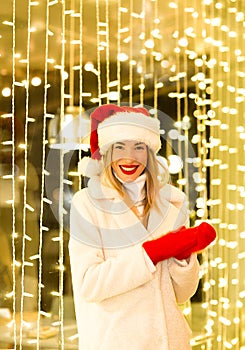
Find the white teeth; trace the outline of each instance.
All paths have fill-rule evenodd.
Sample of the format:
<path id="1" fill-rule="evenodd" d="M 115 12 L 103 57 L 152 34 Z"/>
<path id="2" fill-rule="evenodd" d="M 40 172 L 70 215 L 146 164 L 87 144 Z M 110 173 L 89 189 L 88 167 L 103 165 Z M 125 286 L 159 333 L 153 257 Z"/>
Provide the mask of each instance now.
<path id="1" fill-rule="evenodd" d="M 125 171 L 131 171 L 137 168 L 136 167 L 136 166 L 129 167 L 125 167 L 121 166 L 121 168 Z"/>

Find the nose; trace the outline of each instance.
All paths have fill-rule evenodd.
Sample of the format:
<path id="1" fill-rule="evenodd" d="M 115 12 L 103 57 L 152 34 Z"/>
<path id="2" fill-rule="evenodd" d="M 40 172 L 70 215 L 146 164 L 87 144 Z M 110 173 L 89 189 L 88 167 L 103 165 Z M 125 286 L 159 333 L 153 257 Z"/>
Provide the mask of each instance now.
<path id="1" fill-rule="evenodd" d="M 125 158 L 127 158 L 128 162 L 132 162 L 135 158 L 134 155 L 134 151 L 131 147 L 127 147 L 125 151 Z"/>

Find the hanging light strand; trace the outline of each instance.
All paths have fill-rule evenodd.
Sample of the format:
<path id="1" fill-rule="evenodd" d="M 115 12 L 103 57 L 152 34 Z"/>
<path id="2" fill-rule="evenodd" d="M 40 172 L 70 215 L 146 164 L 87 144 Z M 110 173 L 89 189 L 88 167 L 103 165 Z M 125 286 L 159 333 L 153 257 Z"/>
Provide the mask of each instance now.
<path id="1" fill-rule="evenodd" d="M 15 26 L 16 22 L 16 0 L 13 0 L 13 5 L 12 10 L 13 16 L 12 39 L 12 99 L 11 103 L 12 115 L 12 271 L 13 287 L 12 285 L 13 291 L 12 296 L 13 314 L 12 318 L 13 322 L 13 332 L 14 350 L 16 350 L 17 346 L 16 308 L 16 266 L 15 262 L 16 258 L 15 241 L 16 221 L 15 204 L 15 147 L 15 83 L 16 69 L 15 65 L 16 43 L 16 34 L 15 36 L 16 28 Z"/>
<path id="2" fill-rule="evenodd" d="M 199 172 L 202 186 L 199 195 L 203 200 L 203 215 L 199 218 L 203 220 L 208 220 L 207 205 L 207 188 L 206 184 L 208 183 L 206 162 L 208 155 L 208 148 L 207 131 L 206 118 L 207 114 L 206 97 L 205 82 L 207 78 L 206 63 L 206 46 L 202 53 L 201 57 L 197 57 L 195 61 L 195 67 L 197 64 L 196 84 L 197 98 L 196 102 L 198 109 L 197 126 L 200 138 L 200 144 L 199 153 L 201 160 L 199 168 Z M 209 6 L 206 7 L 205 3 L 202 2 L 201 7 L 201 14 L 202 18 L 201 25 L 201 40 L 205 43 L 206 39 L 208 35 L 209 27 L 205 22 L 205 18 L 209 15 Z M 208 267 L 208 257 L 206 253 L 203 257 L 204 259 L 204 264 Z M 208 275 L 203 278 L 208 282 Z M 206 294 L 206 298 L 209 296 Z"/>
<path id="3" fill-rule="evenodd" d="M 183 3 L 184 7 L 183 16 L 183 22 L 184 26 L 183 33 L 183 37 L 179 40 L 183 39 L 187 42 L 185 46 L 184 45 L 182 49 L 183 53 L 183 71 L 184 73 L 183 80 L 184 102 L 183 100 L 184 106 L 184 116 L 182 119 L 182 123 L 184 131 L 184 166 L 185 186 L 185 192 L 189 202 L 189 165 L 187 161 L 187 160 L 189 156 L 189 126 L 190 121 L 188 107 L 188 75 L 189 73 L 187 56 L 186 51 L 188 41 L 187 40 L 184 29 L 188 27 L 187 26 L 188 18 L 187 19 L 188 14 L 185 10 L 186 6 L 188 5 L 188 1 L 186 0 Z"/>
<path id="4" fill-rule="evenodd" d="M 59 167 L 60 172 L 59 185 L 59 263 L 59 302 L 59 326 L 60 330 L 59 335 L 59 345 L 61 350 L 65 349 L 64 348 L 64 301 L 63 297 L 64 275 L 64 218 L 64 181 L 63 183 L 64 175 L 64 151 L 61 147 L 60 154 Z M 65 48 L 66 36 L 65 38 L 66 30 L 66 20 L 65 16 L 66 11 L 65 4 L 65 0 L 61 0 L 62 17 L 61 32 L 61 97 L 60 120 L 60 130 L 62 131 L 64 126 L 65 102 L 65 79 L 64 75 L 65 63 Z M 63 144 L 63 135 L 62 137 L 61 144 Z"/>
<path id="5" fill-rule="evenodd" d="M 237 94 L 237 104 L 239 104 L 238 110 L 239 124 L 239 141 L 238 169 L 239 175 L 239 185 L 237 188 L 237 196 L 239 203 L 240 210 L 239 211 L 239 229 L 237 233 L 239 243 L 237 247 L 239 252 L 238 254 L 237 276 L 239 283 L 237 286 L 238 288 L 239 298 L 236 304 L 240 306 L 236 308 L 237 316 L 239 316 L 239 323 L 237 326 L 237 330 L 244 330 L 245 326 L 244 309 L 245 302 L 244 295 L 245 286 L 244 279 L 245 259 L 243 258 L 245 254 L 245 222 L 244 218 L 245 210 L 245 186 L 244 188 L 245 180 L 245 131 L 244 127 L 245 125 L 245 100 L 244 83 L 245 61 L 244 25 L 245 13 L 243 3 L 241 2 L 237 2 L 238 9 L 237 18 L 239 21 L 239 35 L 236 41 L 236 49 L 241 50 L 239 56 L 237 56 L 238 67 L 237 78 L 239 75 Z M 240 348 L 244 343 L 245 337 L 243 333 L 243 339 L 239 334 L 239 342 Z M 239 282 L 243 279 L 243 284 Z"/>
<path id="6" fill-rule="evenodd" d="M 237 2 L 232 6 L 232 11 L 229 15 L 229 27 L 235 30 L 235 34 L 234 37 L 230 36 L 230 44 L 229 46 L 231 49 L 229 57 L 230 77 L 230 83 L 228 87 L 229 91 L 231 106 L 230 112 L 231 112 L 229 125 L 231 125 L 234 131 L 231 133 L 238 134 L 239 122 L 239 118 L 237 113 L 238 109 L 238 105 L 236 97 L 239 84 L 238 76 L 237 73 L 239 68 L 237 59 L 238 57 L 236 53 L 237 49 L 240 48 L 239 32 L 238 11 L 238 4 Z M 230 231 L 230 238 L 228 241 L 227 252 L 232 260 L 233 267 L 230 272 L 228 296 L 231 303 L 230 298 L 234 295 L 237 302 L 239 299 L 239 285 L 235 282 L 239 280 L 239 262 L 238 258 L 239 254 L 239 244 L 236 244 L 232 250 L 229 247 L 230 242 L 239 242 L 240 240 L 239 234 L 240 222 L 240 215 L 239 210 L 234 211 L 229 209 L 229 221 L 233 224 L 237 223 L 237 228 Z M 228 309 L 227 312 L 227 318 L 231 317 L 232 328 L 234 328 L 234 332 L 231 336 L 227 326 L 227 333 L 229 337 L 228 341 L 234 344 L 233 348 L 236 350 L 240 350 L 240 345 L 238 341 L 240 330 L 240 320 L 238 323 L 240 311 L 236 306 L 232 311 L 232 315 Z M 232 163 L 239 164 L 239 154 L 238 152 L 240 144 L 240 140 L 239 136 L 234 138 L 233 142 L 231 139 L 231 143 L 234 142 L 234 153 L 231 153 L 232 158 L 230 164 L 231 164 L 230 173 L 230 184 L 236 185 L 237 181 L 234 181 L 234 175 L 232 169 Z M 238 205 L 239 201 L 239 193 L 236 189 L 235 191 L 229 191 L 231 195 L 231 204 Z M 238 171 L 238 184 L 240 181 L 240 175 Z M 234 69 L 235 74 L 231 71 Z M 243 29 L 241 26 L 241 32 Z M 238 266 L 235 269 L 234 266 Z"/>
<path id="7" fill-rule="evenodd" d="M 196 100 L 197 134 L 199 139 L 197 152 L 200 158 L 198 169 L 200 176 L 200 189 L 198 192 L 197 207 L 198 205 L 198 200 L 202 199 L 201 215 L 198 216 L 197 220 L 208 220 L 208 209 L 207 211 L 208 196 L 207 189 L 208 177 L 206 165 L 207 163 L 207 159 L 210 155 L 208 155 L 207 140 L 207 134 L 206 130 L 207 126 L 206 122 L 207 120 L 206 89 L 206 82 L 210 72 L 207 70 L 206 53 L 206 44 L 200 58 L 198 55 L 194 61 L 195 65 L 195 80 Z M 211 248 L 207 251 L 203 252 L 202 257 L 202 264 L 206 269 L 206 273 L 204 274 L 202 279 L 204 288 L 203 293 L 203 306 L 207 310 L 206 317 L 205 331 L 209 334 L 211 334 L 208 315 L 210 314 L 210 305 L 209 303 L 212 296 L 210 292 L 210 265 L 209 261 Z M 212 28 L 205 23 L 205 18 L 211 16 L 211 10 L 202 3 L 201 6 L 201 12 L 200 14 L 202 18 L 201 27 L 197 28 L 201 25 L 196 21 L 196 29 L 199 34 L 200 32 L 200 38 L 204 44 Z M 195 3 L 198 7 L 198 2 Z M 200 210 L 196 212 L 199 213 Z"/>
<path id="8" fill-rule="evenodd" d="M 109 99 L 110 95 L 109 96 L 110 88 L 110 35 L 109 16 L 109 5 L 108 0 L 105 0 L 105 4 L 106 22 L 106 93 L 107 103 L 109 103 Z"/>
<path id="9" fill-rule="evenodd" d="M 133 30 L 133 15 L 132 17 L 133 9 L 133 0 L 130 0 L 129 5 L 129 35 L 130 39 L 129 48 L 129 105 L 132 106 L 133 104 L 133 45 L 134 41 Z"/>
<path id="10" fill-rule="evenodd" d="M 217 106 L 221 97 L 221 93 L 220 89 L 217 89 L 216 82 L 219 77 L 219 67 L 217 62 L 221 61 L 220 57 L 220 53 L 214 45 L 211 45 L 211 49 L 210 58 L 213 61 L 212 68 L 210 71 L 210 77 L 212 82 L 211 89 L 211 94 L 210 94 L 212 110 L 215 116 L 213 119 L 214 122 L 219 123 L 218 115 L 221 115 L 218 111 L 219 107 Z M 216 315 L 212 317 L 211 316 L 209 322 L 211 326 L 210 328 L 209 326 L 210 332 L 213 331 L 213 325 L 216 316 L 217 318 L 218 310 L 219 290 L 216 285 L 218 284 L 218 271 L 216 267 L 216 263 L 215 256 L 221 256 L 221 246 L 217 243 L 212 250 L 213 252 L 213 257 L 211 267 L 210 276 L 210 280 L 214 282 L 211 285 L 211 289 L 210 294 L 213 296 L 209 303 L 210 312 L 209 315 Z M 217 227 L 219 238 L 220 236 L 219 223 L 212 219 L 217 217 L 221 219 L 221 211 L 217 205 L 210 205 L 219 201 L 220 195 L 220 187 L 214 184 L 214 182 L 210 181 L 210 202 L 209 211 L 212 224 Z M 219 183 L 219 168 L 218 164 L 217 164 L 210 168 L 210 178 L 216 179 L 216 182 Z M 218 131 L 219 125 L 214 125 L 210 130 L 210 136 L 215 136 L 213 137 L 218 138 L 219 130 Z M 210 151 L 210 158 L 213 159 L 215 158 L 216 148 L 219 146 L 214 146 Z M 214 38 L 217 34 L 217 28 L 211 26 L 211 37 Z M 212 18 L 215 18 L 217 10 L 213 4 L 212 9 L 213 14 Z"/>
<path id="11" fill-rule="evenodd" d="M 203 305 L 205 305 L 207 310 L 206 319 L 205 330 L 208 334 L 212 334 L 212 330 L 210 327 L 212 320 L 209 315 L 213 315 L 213 305 L 210 303 L 214 301 L 215 297 L 213 293 L 213 281 L 216 280 L 212 273 L 213 269 L 209 261 L 214 261 L 214 249 L 210 247 L 210 249 L 202 255 L 203 257 L 203 262 L 204 266 L 207 266 L 207 272 L 204 276 L 204 286 L 206 286 L 203 292 L 204 301 Z M 208 91 L 205 85 L 205 92 L 203 92 L 203 87 L 201 90 L 199 82 L 198 85 L 198 90 L 200 90 L 200 94 L 205 101 L 206 95 L 207 90 L 211 96 L 213 89 L 213 83 L 214 69 L 211 65 L 207 70 L 207 62 L 201 61 L 202 67 L 203 67 L 205 63 L 205 69 L 202 69 L 204 83 L 206 79 L 210 78 L 210 87 Z M 206 105 L 204 105 L 206 111 L 202 111 L 202 108 L 198 108 L 197 123 L 197 127 L 200 139 L 204 128 L 206 139 L 206 130 L 205 123 L 208 119 L 207 116 Z M 203 186 L 205 190 L 204 195 L 205 200 L 204 203 L 204 209 L 203 213 L 204 215 L 203 219 L 208 219 L 209 216 L 212 217 L 207 204 L 209 199 L 211 200 L 213 197 L 209 194 L 210 198 L 208 198 L 207 188 L 203 182 Z M 205 43 L 206 37 L 214 37 L 214 27 L 206 25 L 200 29 Z M 209 17 L 214 18 L 214 4 L 211 2 L 209 12 Z M 214 47 L 212 44 L 210 47 L 210 61 L 214 59 L 215 55 L 214 51 Z M 198 146 L 198 154 L 202 155 L 202 146 L 199 141 Z M 201 176 L 202 181 L 208 183 L 207 173 L 205 173 L 205 179 Z M 212 148 L 211 146 L 209 156 L 212 160 Z M 202 16 L 206 14 L 205 7 L 202 11 Z M 199 173 L 203 173 L 202 172 L 199 166 Z M 211 124 L 210 131 L 213 127 Z M 212 103 L 210 107 L 212 109 Z M 202 161 L 200 165 L 204 162 Z M 216 302 L 213 304 L 217 304 Z"/>
<path id="12" fill-rule="evenodd" d="M 73 16 L 72 15 L 74 11 L 74 0 L 71 0 L 71 13 L 69 17 L 70 24 L 70 28 L 69 57 L 69 105 L 73 107 L 74 105 L 74 66 L 75 48 L 74 42 L 75 24 L 75 17 Z"/>
<path id="13" fill-rule="evenodd" d="M 224 101 L 223 112 L 224 122 L 230 126 L 230 114 L 226 112 L 228 111 L 231 105 L 231 95 L 228 89 L 227 90 L 227 85 L 230 84 L 231 76 L 230 68 L 231 52 L 233 48 L 233 44 L 230 38 L 226 33 L 226 37 L 225 41 L 229 49 L 225 53 L 225 63 L 223 72 L 225 73 L 227 84 L 225 87 L 225 97 Z M 230 237 L 230 232 L 228 228 L 229 225 L 230 215 L 227 204 L 231 202 L 231 192 L 227 191 L 225 206 L 225 216 L 228 223 L 225 228 L 225 235 L 224 240 L 225 242 L 229 241 Z M 222 296 L 225 300 L 229 300 L 229 288 L 228 284 L 230 272 L 228 268 L 223 268 L 223 276 L 225 283 L 223 287 L 223 292 Z M 229 343 L 229 336 L 230 322 L 223 322 L 223 327 L 221 337 L 223 343 Z M 225 308 L 223 303 L 221 303 L 222 307 L 220 316 L 225 320 L 229 320 L 228 312 L 227 308 Z M 224 132 L 228 145 L 232 146 L 232 139 L 231 141 L 230 131 L 226 128 Z M 231 24 L 231 19 L 228 8 L 226 6 L 226 22 L 229 29 Z M 227 177 L 225 183 L 225 188 L 229 188 L 228 187 L 231 177 L 231 173 L 228 165 L 227 173 Z M 224 252 L 223 256 L 225 261 L 230 260 L 228 250 L 226 245 L 224 245 Z M 228 151 L 228 164 L 230 164 L 231 159 L 233 156 Z"/>
<path id="14" fill-rule="evenodd" d="M 201 171 L 202 189 L 202 195 L 204 204 L 203 219 L 206 220 L 208 219 L 207 204 L 207 196 L 208 198 L 207 188 L 206 184 L 208 183 L 208 173 L 206 165 L 207 160 L 210 156 L 209 151 L 210 150 L 209 145 L 210 144 L 207 139 L 208 135 L 207 128 L 208 127 L 207 120 L 207 101 L 206 88 L 208 77 L 209 72 L 207 69 L 207 63 L 206 44 L 205 49 L 201 57 L 201 64 L 200 71 L 198 70 L 199 77 L 201 77 L 197 79 L 197 87 L 199 92 L 200 100 L 201 105 L 199 111 L 201 116 L 200 121 L 198 126 L 199 128 L 200 138 L 202 143 L 200 149 L 201 153 L 200 154 L 202 158 L 201 163 L 201 169 L 199 168 L 200 173 Z M 203 17 L 201 30 L 202 40 L 205 43 L 208 36 L 210 30 L 210 26 L 205 23 L 205 18 L 211 15 L 210 6 L 213 4 L 209 4 L 206 9 L 205 4 L 202 4 L 202 15 Z M 203 256 L 207 258 L 205 262 L 206 266 L 208 266 L 208 255 Z M 208 298 L 208 294 L 207 292 L 206 298 Z M 208 281 L 208 275 L 207 278 Z"/>
<path id="15" fill-rule="evenodd" d="M 79 71 L 79 107 L 80 113 L 79 111 L 80 116 L 82 116 L 83 110 L 83 0 L 80 0 L 80 6 L 79 10 L 80 14 L 79 21 L 79 65 L 80 68 Z M 78 189 L 80 190 L 82 187 L 82 178 L 83 177 L 79 176 L 78 183 Z M 82 151 L 83 150 L 79 149 L 78 154 L 79 161 L 81 160 L 82 156 Z"/>
<path id="16" fill-rule="evenodd" d="M 155 7 L 156 3 L 155 0 L 154 1 L 154 2 L 151 1 L 148 6 L 147 12 L 145 9 L 145 17 L 149 15 L 153 17 L 153 20 L 149 22 L 147 20 L 146 22 L 146 26 L 145 30 L 146 34 L 146 38 L 144 44 L 144 45 L 146 49 L 146 54 L 148 57 L 147 71 L 145 72 L 149 74 L 149 77 L 154 75 L 154 71 L 155 65 L 154 67 L 155 55 L 155 42 L 152 32 L 153 34 L 153 29 L 155 29 L 154 18 L 155 20 Z"/>
<path id="17" fill-rule="evenodd" d="M 99 0 L 96 0 L 96 22 L 97 30 L 96 28 L 97 34 L 97 68 L 98 72 L 97 79 L 98 95 L 99 107 L 101 104 L 101 67 L 101 63 L 100 44 L 100 33 L 99 35 L 100 29 L 100 15 Z"/>
<path id="18" fill-rule="evenodd" d="M 39 349 L 40 339 L 40 334 L 41 308 L 41 301 L 42 279 L 42 253 L 43 231 L 43 226 L 44 204 L 44 197 L 45 175 L 46 148 L 46 128 L 47 124 L 46 120 L 47 112 L 47 106 L 48 84 L 48 63 L 49 41 L 48 33 L 49 23 L 49 0 L 47 0 L 46 5 L 46 12 L 45 35 L 45 58 L 44 63 L 45 61 L 44 72 L 44 95 L 43 102 L 44 112 L 43 116 L 42 139 L 42 148 L 41 181 L 40 209 L 39 226 L 39 237 L 38 260 L 38 303 L 37 312 L 38 310 L 37 319 L 37 349 Z"/>
<path id="19" fill-rule="evenodd" d="M 204 187 L 203 180 L 202 164 L 203 162 L 203 145 L 202 147 L 203 140 L 202 138 L 204 129 L 202 125 L 203 121 L 202 108 L 202 104 L 198 102 L 202 99 L 200 88 L 199 90 L 199 79 L 198 81 L 199 68 L 196 63 L 197 53 L 193 59 L 194 61 L 194 77 L 192 77 L 192 80 L 195 81 L 195 108 L 194 115 L 196 118 L 197 140 L 196 144 L 197 146 L 197 153 L 201 158 L 197 165 L 198 172 L 199 176 L 199 184 L 201 185 L 198 189 L 198 198 L 202 197 L 202 192 Z M 203 39 L 202 37 L 204 30 L 203 26 L 200 27 L 200 23 L 197 20 L 197 18 L 194 18 L 195 30 L 197 34 L 195 41 L 195 52 L 197 52 L 197 46 L 199 41 Z M 204 10 L 202 9 L 201 13 L 198 15 L 201 16 L 201 23 L 203 23 L 204 15 Z M 195 1 L 195 7 L 197 8 L 198 4 L 198 0 Z M 201 59 L 198 60 L 202 61 Z"/>
<path id="20" fill-rule="evenodd" d="M 219 121 L 222 125 L 222 105 L 220 102 L 224 100 L 222 77 L 223 78 L 222 66 L 218 63 L 223 61 L 223 53 L 217 46 L 213 45 L 213 59 L 218 60 L 214 67 L 213 80 L 213 93 L 212 100 L 213 102 L 212 106 Z M 223 210 L 221 205 L 217 206 L 211 206 L 211 210 L 210 214 L 214 225 L 216 223 L 219 229 L 218 231 L 219 239 L 218 243 L 215 247 L 215 256 L 219 259 L 223 258 L 225 253 L 223 245 L 219 244 L 224 238 L 224 222 L 222 226 L 222 212 Z M 217 318 L 222 312 L 222 303 L 218 301 L 222 300 L 222 288 L 219 288 L 219 282 L 223 277 L 221 274 L 222 270 L 217 269 L 218 263 L 217 265 L 214 259 L 213 268 L 214 281 L 217 281 L 212 290 L 213 295 L 217 295 L 217 302 L 212 306 Z M 210 197 L 218 200 L 223 197 L 225 202 L 226 192 L 222 195 L 222 187 L 215 185 L 215 182 L 211 182 L 211 190 Z M 220 179 L 227 176 L 222 174 L 226 173 L 226 169 L 221 170 L 217 164 L 216 166 L 212 167 L 210 172 L 211 178 L 218 179 L 224 183 L 224 182 Z M 213 27 L 213 40 L 222 41 L 226 42 L 224 32 L 219 30 L 215 27 Z M 218 158 L 222 162 L 223 158 L 222 154 L 217 147 L 211 149 L 211 155 L 212 159 Z M 226 14 L 222 3 L 221 9 L 215 8 L 215 14 L 214 18 L 226 18 Z M 221 137 L 223 132 L 217 124 L 216 128 L 211 128 L 211 135 L 216 138 Z M 217 322 L 217 328 L 213 330 L 217 335 L 217 340 L 222 333 L 223 325 L 221 322 Z M 222 349 L 222 345 L 220 341 L 217 344 L 218 350 Z M 223 144 L 220 146 L 225 148 Z"/>
<path id="21" fill-rule="evenodd" d="M 142 64 L 142 71 L 140 75 L 140 87 L 139 85 L 140 93 L 140 105 L 144 106 L 144 97 L 145 85 L 145 81 L 146 65 L 146 56 L 144 52 L 142 52 L 141 56 Z M 145 14 L 146 8 L 146 1 L 148 0 L 142 0 L 141 7 L 142 15 L 141 26 L 142 44 L 142 51 L 145 51 L 144 50 L 144 43 L 146 36 L 146 25 L 145 20 L 146 12 Z"/>
<path id="22" fill-rule="evenodd" d="M 174 6 L 175 16 L 175 26 L 177 34 L 176 36 L 175 45 L 176 43 L 175 50 L 175 63 L 176 61 L 175 75 L 178 76 L 181 71 L 180 57 L 180 53 L 178 45 L 178 40 L 180 31 L 180 27 L 179 20 L 180 22 L 179 0 L 178 2 L 177 0 L 175 8 Z M 182 118 L 181 109 L 181 86 L 180 79 L 176 79 L 176 104 L 177 124 L 177 128 L 180 135 L 181 135 L 181 122 Z M 182 172 L 179 172 L 178 177 L 178 181 L 179 187 L 182 191 L 183 189 L 183 181 Z M 182 145 L 180 140 L 178 140 L 178 155 L 179 155 L 182 160 L 183 158 Z"/>
<path id="23" fill-rule="evenodd" d="M 158 105 L 158 84 L 157 86 L 158 80 L 158 71 L 156 65 L 156 60 L 154 57 L 153 62 L 153 66 L 154 84 L 154 96 L 153 100 L 154 112 L 154 116 L 157 117 Z M 153 2 L 154 10 L 154 30 L 155 32 L 158 28 L 158 26 L 156 22 L 159 16 L 158 15 L 158 9 L 159 3 L 158 5 L 158 0 L 155 0 L 154 4 Z M 152 57 L 153 59 L 153 56 Z"/>
<path id="24" fill-rule="evenodd" d="M 23 222 L 22 245 L 22 255 L 21 278 L 21 290 L 20 311 L 20 350 L 22 349 L 23 330 L 24 322 L 24 305 L 25 283 L 25 264 L 26 232 L 26 221 L 27 199 L 27 180 L 28 172 L 27 168 L 28 158 L 28 131 L 29 109 L 29 99 L 30 65 L 30 50 L 31 28 L 31 0 L 28 1 L 27 20 L 28 24 L 27 25 L 27 47 L 26 58 L 27 56 L 26 63 L 26 84 L 25 89 L 26 93 L 25 108 L 25 117 L 24 140 L 25 147 L 24 152 L 24 178 L 23 201 Z"/>
<path id="25" fill-rule="evenodd" d="M 121 51 L 121 36 L 120 32 L 121 28 L 121 0 L 118 0 L 117 5 L 118 3 L 117 12 L 118 19 L 117 32 L 117 83 L 118 81 L 117 87 L 118 99 L 117 103 L 120 107 L 121 97 L 121 63 L 119 59 Z"/>

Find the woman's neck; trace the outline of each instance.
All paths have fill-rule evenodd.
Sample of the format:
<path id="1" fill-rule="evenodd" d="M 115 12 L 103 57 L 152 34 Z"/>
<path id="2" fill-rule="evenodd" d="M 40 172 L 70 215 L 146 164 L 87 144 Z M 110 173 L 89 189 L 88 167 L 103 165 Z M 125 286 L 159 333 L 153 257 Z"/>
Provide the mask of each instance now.
<path id="1" fill-rule="evenodd" d="M 122 184 L 124 189 L 131 200 L 134 204 L 145 199 L 145 189 L 146 175 L 145 173 L 141 175 L 137 178 L 137 179 L 131 182 L 125 182 L 123 181 L 115 175 L 117 178 Z"/>

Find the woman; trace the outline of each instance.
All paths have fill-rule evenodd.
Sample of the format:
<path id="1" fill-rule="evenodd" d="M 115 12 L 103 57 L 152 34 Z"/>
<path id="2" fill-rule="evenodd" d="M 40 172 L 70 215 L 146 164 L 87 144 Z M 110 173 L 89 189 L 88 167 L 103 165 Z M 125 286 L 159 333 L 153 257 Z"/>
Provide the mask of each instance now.
<path id="1" fill-rule="evenodd" d="M 150 350 L 190 350 L 190 330 L 178 306 L 188 300 L 196 291 L 199 279 L 199 267 L 196 252 L 204 248 L 215 239 L 215 230 L 209 225 L 203 222 L 199 227 L 186 229 L 188 222 L 188 214 L 185 194 L 167 183 L 168 173 L 165 167 L 160 179 L 156 154 L 161 145 L 160 141 L 159 122 L 156 118 L 151 118 L 147 110 L 143 108 L 119 107 L 112 104 L 98 107 L 91 115 L 91 136 L 90 140 L 92 159 L 82 159 L 82 173 L 91 176 L 88 186 L 75 194 L 72 201 L 70 219 L 70 239 L 69 246 L 75 306 L 79 338 L 79 350 Z"/>

